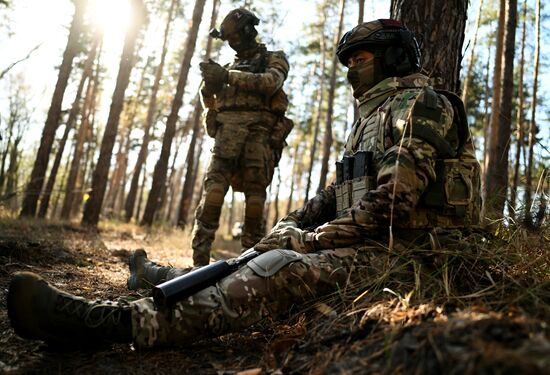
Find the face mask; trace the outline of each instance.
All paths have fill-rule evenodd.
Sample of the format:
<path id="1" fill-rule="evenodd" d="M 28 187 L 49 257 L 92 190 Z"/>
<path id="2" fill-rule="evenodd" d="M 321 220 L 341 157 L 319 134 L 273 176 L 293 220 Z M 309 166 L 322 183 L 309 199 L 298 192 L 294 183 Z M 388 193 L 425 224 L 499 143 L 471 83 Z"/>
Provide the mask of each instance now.
<path id="1" fill-rule="evenodd" d="M 359 64 L 348 69 L 347 78 L 353 89 L 353 95 L 356 99 L 360 97 L 367 91 L 375 85 L 374 70 L 374 59 L 372 59 L 364 63 Z"/>

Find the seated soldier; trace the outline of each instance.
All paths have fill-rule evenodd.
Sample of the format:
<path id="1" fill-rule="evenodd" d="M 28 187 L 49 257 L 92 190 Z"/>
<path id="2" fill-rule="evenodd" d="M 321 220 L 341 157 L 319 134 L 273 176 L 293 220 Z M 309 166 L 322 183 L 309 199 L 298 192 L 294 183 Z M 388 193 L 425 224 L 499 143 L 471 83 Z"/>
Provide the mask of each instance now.
<path id="1" fill-rule="evenodd" d="M 98 342 L 132 342 L 143 347 L 166 345 L 188 345 L 202 338 L 214 337 L 246 328 L 267 316 L 273 317 L 345 287 L 346 283 L 375 276 L 373 264 L 384 260 L 390 250 L 413 244 L 437 244 L 439 229 L 459 231 L 478 224 L 480 207 L 479 182 L 479 166 L 475 158 L 462 104 L 453 94 L 434 91 L 427 77 L 419 73 L 421 66 L 420 52 L 413 33 L 394 20 L 375 20 L 357 26 L 343 36 L 337 48 L 338 59 L 348 68 L 348 78 L 359 106 L 360 119 L 354 124 L 346 144 L 344 158 L 336 182 L 283 219 L 254 248 L 263 253 L 225 278 L 169 308 L 156 308 L 152 298 L 117 303 L 90 301 L 59 291 L 33 273 L 18 273 L 11 281 L 8 296 L 8 313 L 15 331 L 22 337 L 58 343 Z M 152 285 L 185 273 L 190 270 L 159 266 L 149 261 L 144 251 L 137 251 L 130 259 L 131 275 L 127 285 L 132 289 Z"/>

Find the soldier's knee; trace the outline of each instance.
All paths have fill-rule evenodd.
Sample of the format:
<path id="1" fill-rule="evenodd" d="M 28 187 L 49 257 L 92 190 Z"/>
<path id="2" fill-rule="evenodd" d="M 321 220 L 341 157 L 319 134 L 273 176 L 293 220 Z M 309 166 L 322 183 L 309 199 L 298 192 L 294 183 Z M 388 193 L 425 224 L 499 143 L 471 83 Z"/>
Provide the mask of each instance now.
<path id="1" fill-rule="evenodd" d="M 262 217 L 265 200 L 265 196 L 255 195 L 251 195 L 246 197 L 246 203 L 245 216 L 248 218 L 258 218 Z"/>
<path id="2" fill-rule="evenodd" d="M 196 213 L 196 219 L 204 223 L 208 223 L 210 225 L 216 225 L 217 227 L 217 222 L 220 216 L 226 190 L 224 185 L 216 183 L 211 183 L 205 190 L 204 201 L 199 208 Z"/>
<path id="3" fill-rule="evenodd" d="M 292 263 L 303 261 L 304 257 L 303 255 L 292 250 L 276 249 L 265 252 L 247 263 L 247 266 L 252 269 L 255 274 L 262 277 L 269 277 L 274 275 L 284 267 Z"/>
<path id="4" fill-rule="evenodd" d="M 205 201 L 205 205 L 216 206 L 222 207 L 224 198 L 226 191 L 225 186 L 221 184 L 217 183 L 212 183 L 206 188 Z"/>

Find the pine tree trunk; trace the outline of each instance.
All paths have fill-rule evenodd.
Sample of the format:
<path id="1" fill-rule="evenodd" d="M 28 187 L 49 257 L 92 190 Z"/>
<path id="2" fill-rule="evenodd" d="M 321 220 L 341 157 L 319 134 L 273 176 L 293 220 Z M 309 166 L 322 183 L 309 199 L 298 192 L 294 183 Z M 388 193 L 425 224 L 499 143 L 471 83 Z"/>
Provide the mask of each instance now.
<path id="1" fill-rule="evenodd" d="M 526 225 L 532 225 L 532 216 L 531 212 L 532 198 L 532 174 L 534 166 L 534 145 L 536 141 L 537 126 L 536 117 L 538 82 L 539 65 L 540 55 L 540 25 L 541 15 L 540 0 L 537 0 L 535 13 L 536 19 L 535 54 L 533 79 L 533 83 L 531 109 L 531 120 L 529 128 L 528 149 L 528 155 L 525 175 L 526 183 L 525 188 L 524 209 L 525 211 L 524 218 Z"/>
<path id="2" fill-rule="evenodd" d="M 317 158 L 317 146 L 319 130 L 320 130 L 321 116 L 323 105 L 325 87 L 324 89 L 325 76 L 326 54 L 326 40 L 324 32 L 323 32 L 320 39 L 320 58 L 321 58 L 319 70 L 319 86 L 316 99 L 317 107 L 317 111 L 314 126 L 314 131 L 312 136 L 310 154 L 308 173 L 306 183 L 304 203 L 309 199 L 309 191 L 311 186 L 312 174 L 315 159 Z M 323 10 L 321 22 L 320 26 L 321 30 L 325 30 L 326 18 L 326 8 Z"/>
<path id="3" fill-rule="evenodd" d="M 490 205 L 492 201 L 486 201 L 489 205 L 487 213 L 493 212 L 496 218 L 502 217 L 507 196 L 508 179 L 509 150 L 511 130 L 512 100 L 514 88 L 515 39 L 517 22 L 517 0 L 507 0 L 506 7 L 506 27 L 504 41 L 504 48 L 502 78 L 502 87 L 500 109 L 497 125 L 497 128 L 491 128 L 491 131 L 496 132 L 496 136 L 489 137 L 496 141 L 493 148 L 494 152 L 489 155 L 488 171 L 487 175 L 491 176 L 491 183 L 488 192 L 493 199 L 494 205 Z"/>
<path id="4" fill-rule="evenodd" d="M 116 217 L 119 218 L 120 216 L 117 205 L 118 197 L 124 195 L 125 177 L 128 161 L 128 154 L 130 149 L 131 137 L 130 137 L 134 127 L 139 108 L 147 72 L 149 68 L 152 59 L 147 59 L 146 63 L 142 70 L 135 96 L 132 99 L 125 109 L 125 117 L 124 125 L 120 132 L 119 139 L 119 148 L 116 157 L 115 169 L 110 180 L 109 191 L 107 202 L 107 209 L 112 213 L 117 212 Z"/>
<path id="5" fill-rule="evenodd" d="M 93 175 L 92 184 L 92 188 L 89 200 L 86 202 L 82 219 L 82 224 L 96 226 L 98 223 L 102 205 L 104 198 L 112 153 L 118 129 L 119 118 L 123 107 L 125 91 L 128 85 L 131 71 L 135 61 L 134 52 L 139 31 L 143 23 L 144 15 L 144 5 L 142 0 L 132 0 L 132 4 L 138 16 L 134 20 L 134 24 L 129 27 L 125 37 L 124 46 L 119 67 L 116 85 L 114 90 L 109 114 L 101 144 L 100 153 Z"/>
<path id="6" fill-rule="evenodd" d="M 546 213 L 548 206 L 548 198 L 550 191 L 550 185 L 547 192 L 544 184 L 548 185 L 550 180 L 549 177 L 549 168 L 544 168 L 541 174 L 540 181 L 539 185 L 537 189 L 540 193 L 539 195 L 540 199 L 537 212 L 535 216 L 533 226 L 540 229 L 544 222 L 548 217 Z"/>
<path id="7" fill-rule="evenodd" d="M 319 192 L 325 188 L 328 171 L 328 165 L 330 157 L 333 138 L 332 135 L 332 123 L 334 100 L 336 84 L 336 75 L 338 64 L 339 64 L 336 53 L 336 46 L 342 35 L 343 24 L 345 5 L 345 0 L 341 0 L 340 5 L 340 10 L 338 28 L 334 36 L 332 56 L 333 56 L 328 97 L 328 103 L 326 116 L 325 133 L 323 143 L 323 154 L 321 168 L 319 185 L 316 192 Z"/>
<path id="8" fill-rule="evenodd" d="M 22 138 L 20 137 L 16 137 L 11 148 L 10 153 L 10 160 L 7 172 L 6 191 L 5 197 L 11 197 L 8 202 L 8 206 L 11 210 L 15 211 L 17 207 L 16 191 L 17 183 L 17 175 L 19 167 L 20 152 L 18 147 Z"/>
<path id="9" fill-rule="evenodd" d="M 140 224 L 150 226 L 152 225 L 159 201 L 163 186 L 165 185 L 170 152 L 176 128 L 176 123 L 178 119 L 178 112 L 181 107 L 191 61 L 195 48 L 200 24 L 206 0 L 196 0 L 194 8 L 191 26 L 187 37 L 185 50 L 179 74 L 176 93 L 172 103 L 171 111 L 167 119 L 161 152 L 159 159 L 155 166 L 151 188 L 148 197 L 144 213 L 142 218 Z"/>
<path id="10" fill-rule="evenodd" d="M 487 50 L 488 50 L 486 63 L 485 64 L 484 90 L 485 93 L 484 98 L 484 106 L 482 122 L 483 138 L 484 140 L 488 140 L 488 133 L 490 117 L 489 109 L 490 89 L 490 67 L 492 46 L 491 39 L 488 42 Z M 488 152 L 488 145 L 486 141 L 483 141 L 483 160 L 486 160 L 486 156 Z"/>
<path id="11" fill-rule="evenodd" d="M 164 32 L 163 44 L 162 46 L 160 60 L 155 72 L 155 79 L 152 88 L 145 122 L 143 130 L 144 134 L 141 146 L 133 172 L 129 191 L 125 203 L 125 219 L 128 223 L 133 216 L 136 198 L 140 179 L 140 175 L 142 168 L 145 163 L 148 153 L 148 147 L 151 135 L 151 129 L 157 106 L 157 97 L 163 72 L 168 46 L 168 42 L 171 26 L 179 0 L 172 0 L 168 14 Z"/>
<path id="12" fill-rule="evenodd" d="M 460 92 L 460 71 L 462 56 L 461 56 L 464 39 L 464 33 L 467 15 L 468 0 L 443 1 L 423 0 L 391 0 L 391 18 L 402 21 L 408 28 L 416 34 L 421 45 L 423 65 L 424 69 L 430 77 L 438 78 L 442 80 L 438 87 L 453 92 Z"/>
<path id="13" fill-rule="evenodd" d="M 270 228 L 274 227 L 278 221 L 280 216 L 279 207 L 279 195 L 280 191 L 281 181 L 280 169 L 278 167 L 277 172 L 277 185 L 275 193 L 274 206 L 274 217 L 272 221 L 272 224 Z"/>
<path id="14" fill-rule="evenodd" d="M 168 206 L 169 199 L 173 194 L 174 187 L 176 183 L 176 162 L 182 143 L 185 136 L 182 130 L 177 138 L 175 146 L 175 151 L 172 157 L 172 161 L 169 170 L 171 171 L 168 175 L 167 182 L 165 185 L 161 194 L 161 199 L 159 207 L 157 210 L 156 217 L 161 218 L 165 217 L 170 209 Z M 186 123 L 191 122 L 187 121 Z"/>
<path id="15" fill-rule="evenodd" d="M 364 16 L 365 0 L 358 0 L 359 9 L 358 20 L 358 24 L 360 24 L 364 22 Z"/>
<path id="16" fill-rule="evenodd" d="M 35 216 L 39 198 L 43 185 L 51 151 L 55 136 L 61 116 L 61 109 L 65 91 L 72 68 L 72 63 L 74 58 L 78 52 L 78 42 L 82 29 L 85 4 L 85 0 L 75 0 L 75 11 L 70 29 L 66 48 L 64 52 L 56 85 L 41 138 L 40 144 L 26 190 L 21 212 L 21 217 L 31 217 Z"/>
<path id="17" fill-rule="evenodd" d="M 69 174 L 65 186 L 65 195 L 62 206 L 60 217 L 66 220 L 70 219 L 73 211 L 73 205 L 76 197 L 75 190 L 82 157 L 84 153 L 84 144 L 89 132 L 90 127 L 89 118 L 93 107 L 94 97 L 99 81 L 99 66 L 101 50 L 101 45 L 95 68 L 95 72 L 93 80 L 88 80 L 88 82 L 83 107 L 81 111 L 81 123 L 75 138 L 75 143 L 73 155 L 69 170 Z"/>
<path id="18" fill-rule="evenodd" d="M 70 216 L 74 217 L 81 213 L 81 208 L 85 201 L 85 198 L 88 199 L 91 188 L 92 174 L 95 167 L 93 156 L 95 152 L 96 146 L 99 142 L 99 135 L 94 132 L 96 108 L 97 88 L 94 84 L 92 97 L 90 119 L 87 126 L 88 128 L 85 141 L 86 145 L 86 150 L 84 154 L 84 161 L 82 171 L 79 171 L 79 174 L 77 184 L 78 187 L 75 192 L 75 201 Z"/>
<path id="19" fill-rule="evenodd" d="M 484 162 L 484 187 L 483 191 L 486 214 L 493 217 L 493 207 L 497 207 L 498 204 L 493 195 L 495 193 L 500 194 L 501 192 L 497 191 L 498 186 L 495 184 L 498 179 L 495 175 L 496 171 L 492 169 L 498 162 L 503 155 L 497 154 L 499 145 L 498 142 L 498 131 L 501 108 L 502 82 L 503 75 L 502 71 L 503 61 L 504 37 L 504 33 L 506 26 L 506 0 L 501 0 L 500 3 L 499 19 L 496 46 L 495 60 L 493 78 L 493 99 L 491 107 L 491 115 L 486 139 L 487 145 L 486 149 L 487 151 Z"/>
<path id="20" fill-rule="evenodd" d="M 524 140 L 525 136 L 524 125 L 524 87 L 523 89 L 524 81 L 525 46 L 526 36 L 527 0 L 524 0 L 522 12 L 522 32 L 518 86 L 517 116 L 516 135 L 517 140 L 516 151 L 514 157 L 514 166 L 512 182 L 512 186 L 510 190 L 510 196 L 509 213 L 512 218 L 515 218 L 517 194 L 517 190 L 519 183 L 519 172 L 521 153 L 524 148 Z"/>
<path id="21" fill-rule="evenodd" d="M 142 205 L 144 200 L 144 193 L 146 189 L 147 181 L 146 164 L 144 164 L 143 167 L 143 171 L 141 185 L 139 189 L 138 200 L 137 198 L 136 217 L 135 215 L 137 221 L 141 216 Z"/>
<path id="22" fill-rule="evenodd" d="M 472 42 L 473 43 L 469 46 L 470 50 L 470 55 L 468 61 L 468 66 L 466 74 L 461 97 L 464 104 L 465 110 L 467 107 L 467 97 L 470 83 L 472 79 L 473 73 L 473 69 L 475 61 L 475 50 L 477 42 L 477 37 L 479 29 L 482 11 L 483 5 L 483 0 L 480 0 L 478 11 L 474 27 L 474 32 Z"/>
<path id="23" fill-rule="evenodd" d="M 80 108 L 80 103 L 85 82 L 91 77 L 93 66 L 98 46 L 102 37 L 101 33 L 95 37 L 84 66 L 82 76 L 77 89 L 75 96 L 67 121 L 62 138 L 61 138 L 54 162 L 41 200 L 38 215 L 41 218 L 45 218 L 47 213 L 51 196 L 55 183 L 58 171 L 67 140 L 70 132 L 73 128 L 77 118 Z"/>
<path id="24" fill-rule="evenodd" d="M 294 149 L 292 161 L 293 159 L 293 165 L 291 179 L 291 184 L 289 193 L 288 197 L 287 208 L 287 214 L 291 212 L 292 212 L 293 200 L 294 199 L 295 183 L 296 178 L 300 178 L 297 172 L 299 160 L 299 147 L 301 142 L 296 142 Z"/>
<path id="25" fill-rule="evenodd" d="M 231 193 L 231 202 L 230 206 L 228 210 L 227 231 L 227 235 L 232 235 L 232 229 L 234 220 L 235 202 L 235 194 L 234 190 L 230 187 Z"/>
<path id="26" fill-rule="evenodd" d="M 2 153 L 0 165 L 0 197 L 2 194 L 6 176 L 5 167 L 7 158 L 10 153 L 10 147 L 12 147 L 12 141 L 13 133 L 15 122 L 16 110 L 12 106 L 12 102 L 13 98 L 10 96 L 10 112 L 8 121 L 7 128 L 8 137 L 5 144 L 6 145 Z"/>
<path id="27" fill-rule="evenodd" d="M 186 158 L 186 170 L 185 179 L 183 184 L 178 212 L 177 225 L 184 231 L 188 222 L 189 212 L 193 199 L 195 183 L 196 183 L 195 157 L 197 142 L 202 137 L 201 120 L 201 116 L 203 109 L 199 96 L 196 99 L 193 120 L 192 137 L 190 141 L 188 152 Z M 218 14 L 219 0 L 215 0 L 213 3 L 209 30 L 215 27 Z M 212 38 L 208 37 L 203 60 L 206 61 L 210 58 L 212 51 Z"/>
<path id="28" fill-rule="evenodd" d="M 186 158 L 186 171 L 185 178 L 181 194 L 177 224 L 183 231 L 187 225 L 187 220 L 190 206 L 193 199 L 194 182 L 193 179 L 196 147 L 198 135 L 201 130 L 201 124 L 200 120 L 202 111 L 200 100 L 198 100 L 195 107 L 193 121 L 194 126 L 193 127 L 187 155 Z"/>

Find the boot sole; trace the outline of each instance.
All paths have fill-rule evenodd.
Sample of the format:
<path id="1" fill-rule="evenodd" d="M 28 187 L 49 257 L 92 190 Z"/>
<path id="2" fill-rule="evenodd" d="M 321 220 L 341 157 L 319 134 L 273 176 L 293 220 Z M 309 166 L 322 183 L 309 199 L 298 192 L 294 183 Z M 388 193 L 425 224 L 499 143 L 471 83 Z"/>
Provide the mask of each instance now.
<path id="1" fill-rule="evenodd" d="M 43 279 L 31 272 L 22 272 L 16 274 L 10 283 L 8 291 L 7 300 L 8 317 L 13 328 L 16 334 L 26 339 L 46 341 L 50 345 L 62 347 L 75 344 L 72 341 L 59 339 L 59 337 L 53 336 L 48 332 L 40 328 L 40 324 L 33 324 L 31 329 L 28 323 L 32 322 L 32 318 L 27 316 L 30 311 L 20 311 L 14 306 L 17 306 L 16 300 L 17 296 L 24 296 L 30 282 L 39 283 L 41 282 L 46 283 Z M 32 298 L 25 302 L 28 309 L 33 310 L 30 306 L 32 303 Z M 35 314 L 40 312 L 34 311 L 30 312 Z M 25 320 L 27 324 L 21 324 Z"/>

